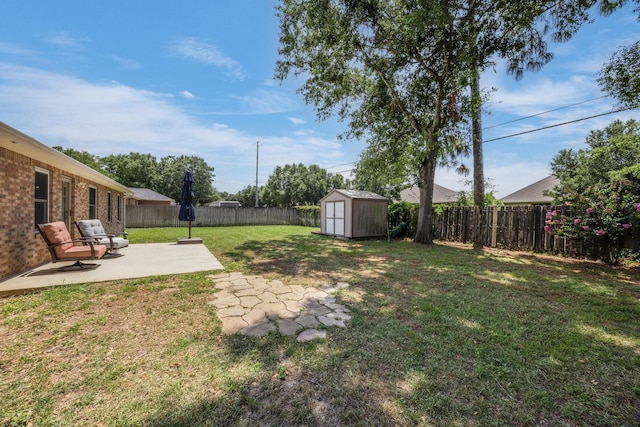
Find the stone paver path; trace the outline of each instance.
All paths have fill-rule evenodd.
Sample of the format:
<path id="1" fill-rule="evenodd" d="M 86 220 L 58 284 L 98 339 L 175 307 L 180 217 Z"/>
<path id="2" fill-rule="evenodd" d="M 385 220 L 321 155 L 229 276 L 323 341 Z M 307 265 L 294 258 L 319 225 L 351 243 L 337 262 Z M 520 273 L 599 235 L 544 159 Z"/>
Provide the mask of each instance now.
<path id="1" fill-rule="evenodd" d="M 209 303 L 217 307 L 217 315 L 223 324 L 222 332 L 228 334 L 238 333 L 251 336 L 263 336 L 273 331 L 288 336 L 298 335 L 297 340 L 303 342 L 326 337 L 326 330 L 315 329 L 318 325 L 344 327 L 351 318 L 348 309 L 336 301 L 335 294 L 338 289 L 347 287 L 348 283 L 325 284 L 319 288 L 305 287 L 298 285 L 286 285 L 278 280 L 268 280 L 260 276 L 250 276 L 239 273 L 225 273 L 208 276 L 220 291 L 214 294 L 214 299 Z"/>

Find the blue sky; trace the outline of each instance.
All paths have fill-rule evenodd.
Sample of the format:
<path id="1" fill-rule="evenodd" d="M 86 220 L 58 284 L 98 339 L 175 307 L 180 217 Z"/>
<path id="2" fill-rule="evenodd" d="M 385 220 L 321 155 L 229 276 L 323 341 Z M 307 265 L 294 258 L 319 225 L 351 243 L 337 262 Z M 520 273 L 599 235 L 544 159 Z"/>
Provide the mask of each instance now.
<path id="1" fill-rule="evenodd" d="M 273 80 L 278 44 L 278 23 L 274 14 L 275 0 L 189 1 L 24 0 L 7 2 L 2 6 L 3 24 L 0 28 L 0 120 L 50 146 L 59 145 L 102 156 L 130 152 L 150 153 L 158 159 L 168 155 L 198 155 L 215 168 L 214 186 L 221 191 L 235 192 L 256 182 L 256 141 L 260 140 L 259 163 L 259 183 L 264 184 L 275 167 L 292 163 L 317 164 L 333 173 L 348 171 L 364 146 L 364 142 L 337 140 L 345 125 L 332 120 L 318 123 L 314 111 L 295 91 L 302 82 L 292 79 L 282 84 Z M 505 73 L 502 63 L 482 74 L 482 86 L 495 88 L 483 124 L 487 128 L 497 124 L 603 96 L 595 81 L 597 71 L 618 47 L 640 39 L 640 27 L 630 6 L 607 18 L 595 17 L 595 23 L 584 27 L 570 43 L 550 46 L 556 58 L 539 72 L 529 73 L 518 83 Z M 614 119 L 638 118 L 635 110 L 484 144 L 485 176 L 491 179 L 499 198 L 548 175 L 551 158 L 562 148 L 581 148 L 588 131 L 602 128 Z M 615 103 L 607 97 L 484 131 L 486 140 L 610 111 Z M 463 189 L 463 178 L 446 169 L 438 171 L 435 182 L 455 190 Z"/>

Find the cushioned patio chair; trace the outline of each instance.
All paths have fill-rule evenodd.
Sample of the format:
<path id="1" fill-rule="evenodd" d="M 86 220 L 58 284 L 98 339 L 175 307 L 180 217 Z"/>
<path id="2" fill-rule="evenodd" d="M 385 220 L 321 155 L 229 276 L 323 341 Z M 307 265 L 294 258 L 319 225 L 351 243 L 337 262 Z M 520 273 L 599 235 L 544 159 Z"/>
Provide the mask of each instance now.
<path id="1" fill-rule="evenodd" d="M 105 255 L 107 251 L 107 246 L 99 244 L 94 238 L 90 238 L 72 239 L 70 234 L 64 222 L 59 221 L 45 224 L 38 224 L 37 227 L 46 244 L 51 256 L 53 264 L 60 261 L 76 261 L 75 263 L 57 269 L 61 271 L 73 269 L 89 269 L 96 268 L 99 264 L 91 263 L 83 263 L 82 260 L 92 260 L 99 259 Z"/>
<path id="2" fill-rule="evenodd" d="M 119 249 L 128 246 L 129 242 L 126 237 L 128 233 L 107 234 L 100 220 L 96 219 L 91 219 L 89 220 L 80 220 L 75 222 L 77 228 L 81 236 L 87 238 L 92 238 L 97 239 L 98 243 L 105 245 L 108 249 L 108 255 L 119 255 Z"/>

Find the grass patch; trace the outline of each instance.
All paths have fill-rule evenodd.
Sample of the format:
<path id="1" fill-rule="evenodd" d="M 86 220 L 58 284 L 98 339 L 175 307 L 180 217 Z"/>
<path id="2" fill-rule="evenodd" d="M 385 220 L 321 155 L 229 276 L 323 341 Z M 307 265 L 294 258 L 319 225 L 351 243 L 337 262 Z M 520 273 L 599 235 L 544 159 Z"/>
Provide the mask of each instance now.
<path id="1" fill-rule="evenodd" d="M 342 280 L 351 284 L 337 296 L 351 310 L 352 320 L 346 329 L 331 328 L 325 341 L 300 344 L 294 338 L 272 335 L 260 338 L 221 335 L 206 273 L 199 273 L 54 288 L 35 294 L 0 300 L 0 375 L 0 426 L 93 425 L 201 426 L 208 425 L 426 425 L 457 426 L 514 425 L 572 425 L 637 426 L 640 407 L 640 282 L 637 268 L 614 268 L 595 263 L 492 250 L 476 251 L 461 245 L 420 246 L 408 241 L 344 241 L 313 235 L 307 227 L 265 227 L 197 228 L 193 230 L 229 271 L 242 271 L 309 287 Z M 180 229 L 132 229 L 129 236 L 132 243 L 173 241 L 185 233 Z"/>

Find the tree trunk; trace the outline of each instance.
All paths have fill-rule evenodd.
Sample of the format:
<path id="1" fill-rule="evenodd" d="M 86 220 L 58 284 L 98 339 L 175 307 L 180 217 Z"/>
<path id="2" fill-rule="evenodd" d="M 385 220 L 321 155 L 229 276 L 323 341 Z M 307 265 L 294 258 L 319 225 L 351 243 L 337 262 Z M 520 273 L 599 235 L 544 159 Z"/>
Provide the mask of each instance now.
<path id="1" fill-rule="evenodd" d="M 473 189 L 474 205 L 478 212 L 476 219 L 476 225 L 473 235 L 473 240 L 474 248 L 479 248 L 483 247 L 481 234 L 484 212 L 485 182 L 484 175 L 483 158 L 482 119 L 481 121 L 482 103 L 480 85 L 480 78 L 479 69 L 476 67 L 473 73 L 473 77 L 471 82 L 472 110 L 472 129 L 473 151 Z"/>
<path id="2" fill-rule="evenodd" d="M 419 169 L 418 184 L 420 192 L 420 202 L 416 234 L 414 240 L 416 243 L 433 244 L 433 230 L 432 226 L 433 220 L 433 210 L 432 206 L 433 200 L 434 183 L 436 167 L 437 163 L 436 158 L 437 153 L 428 152 Z"/>

